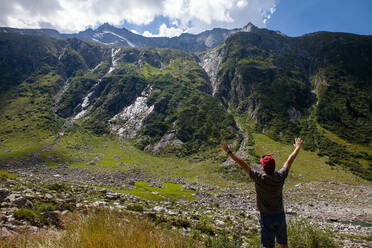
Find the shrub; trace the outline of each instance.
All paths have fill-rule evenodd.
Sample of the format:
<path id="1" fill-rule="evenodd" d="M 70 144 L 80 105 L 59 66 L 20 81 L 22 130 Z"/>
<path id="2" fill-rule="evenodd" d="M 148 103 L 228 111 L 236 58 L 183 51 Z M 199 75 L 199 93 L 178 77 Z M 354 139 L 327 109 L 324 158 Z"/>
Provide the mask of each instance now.
<path id="1" fill-rule="evenodd" d="M 321 229 L 316 225 L 305 219 L 300 219 L 298 220 L 290 221 L 288 229 L 288 238 L 289 246 L 295 248 L 333 248 L 338 247 L 337 244 L 334 240 L 334 236 L 329 229 Z"/>
<path id="2" fill-rule="evenodd" d="M 69 190 L 67 186 L 63 184 L 54 183 L 56 184 L 47 185 L 46 188 L 50 190 L 54 190 L 58 192 L 67 192 Z"/>
<path id="3" fill-rule="evenodd" d="M 39 204 L 34 204 L 33 207 L 34 210 L 41 213 L 45 212 L 52 211 L 56 210 L 56 206 L 54 204 L 50 203 L 41 203 Z"/>
<path id="4" fill-rule="evenodd" d="M 128 205 L 127 208 L 127 210 L 139 212 L 143 212 L 143 210 L 144 210 L 142 205 L 138 204 L 131 204 L 133 205 Z"/>
<path id="5" fill-rule="evenodd" d="M 334 248 L 339 247 L 337 243 L 334 239 L 335 237 L 332 232 L 328 229 L 322 229 L 317 225 L 312 223 L 306 219 L 296 219 L 288 222 L 288 230 L 287 228 L 288 236 L 288 243 L 289 247 L 294 248 Z M 260 247 L 260 241 L 259 232 L 253 234 L 248 243 L 248 247 L 256 248 Z M 280 247 L 277 243 L 275 247 Z"/>
<path id="6" fill-rule="evenodd" d="M 18 209 L 14 211 L 13 215 L 16 219 L 21 220 L 25 220 L 31 222 L 31 224 L 40 226 L 42 224 L 46 224 L 46 221 L 44 217 L 30 209 Z"/>
<path id="7" fill-rule="evenodd" d="M 17 174 L 7 172 L 6 170 L 0 170 L 0 178 L 6 178 L 13 179 L 18 178 Z"/>
<path id="8" fill-rule="evenodd" d="M 221 235 L 207 241 L 206 246 L 212 248 L 240 248 L 241 246 L 240 241 L 239 241 L 235 239 L 231 236 L 230 237 L 227 235 Z"/>

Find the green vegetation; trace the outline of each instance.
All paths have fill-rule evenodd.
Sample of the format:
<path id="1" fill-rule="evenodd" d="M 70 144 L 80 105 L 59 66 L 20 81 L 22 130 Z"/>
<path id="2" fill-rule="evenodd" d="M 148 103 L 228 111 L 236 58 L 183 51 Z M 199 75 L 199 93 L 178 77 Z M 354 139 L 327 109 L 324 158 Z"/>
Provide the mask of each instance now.
<path id="1" fill-rule="evenodd" d="M 168 199 L 175 200 L 195 200 L 196 198 L 191 195 L 195 192 L 191 190 L 182 190 L 183 185 L 178 184 L 166 183 L 162 183 L 166 188 L 160 188 L 148 186 L 150 184 L 147 182 L 136 181 L 135 185 L 135 189 L 122 189 L 108 188 L 111 190 L 118 192 L 131 194 L 145 199 L 152 200 L 164 200 Z"/>
<path id="2" fill-rule="evenodd" d="M 313 161 L 320 161 L 319 166 L 329 169 L 324 163 L 330 164 L 335 172 L 340 166 L 365 179 L 372 180 L 371 164 L 372 158 L 369 138 L 371 109 L 370 65 L 363 54 L 370 49 L 370 38 L 338 34 L 321 33 L 311 36 L 296 38 L 289 38 L 267 30 L 232 35 L 218 50 L 223 57 L 218 76 L 220 84 L 215 96 L 211 96 L 212 91 L 209 79 L 195 55 L 173 49 L 120 48 L 115 56 L 116 62 L 115 70 L 107 73 L 112 65 L 111 48 L 92 44 L 77 40 L 58 40 L 41 37 L 30 37 L 28 46 L 18 35 L 1 34 L 0 54 L 6 59 L 0 61 L 0 123 L 0 160 L 10 162 L 20 160 L 44 163 L 51 166 L 68 163 L 72 166 L 86 166 L 91 161 L 91 169 L 120 170 L 137 170 L 141 172 L 172 177 L 183 177 L 191 181 L 197 180 L 225 186 L 233 181 L 246 182 L 246 177 L 237 167 L 221 168 L 215 166 L 225 159 L 218 147 L 222 138 L 234 145 L 233 149 L 237 150 L 242 138 L 235 124 L 234 116 L 240 122 L 249 122 L 246 133 L 249 137 L 248 152 L 254 161 L 260 152 L 259 144 L 261 137 L 252 135 L 263 133 L 275 141 L 290 144 L 295 136 L 304 137 L 304 149 L 318 154 Z M 134 139 L 121 141 L 110 135 L 110 119 L 131 103 L 147 88 L 150 93 L 146 103 L 154 109 L 144 120 L 140 131 Z M 162 138 L 171 134 L 183 145 L 166 145 L 156 157 L 140 150 L 151 151 Z M 81 111 L 81 102 L 90 93 L 86 116 L 69 125 L 71 118 Z M 139 193 L 153 195 L 142 188 Z M 345 40 L 335 39 L 339 35 Z"/>
<path id="3" fill-rule="evenodd" d="M 38 204 L 34 204 L 33 207 L 34 210 L 39 213 L 42 213 L 56 210 L 56 205 L 52 203 L 40 203 Z"/>
<path id="4" fill-rule="evenodd" d="M 256 132 L 263 132 L 274 140 L 289 144 L 299 135 L 305 139 L 304 148 L 311 151 L 317 151 L 320 156 L 328 156 L 330 165 L 340 165 L 355 174 L 367 180 L 372 180 L 371 168 L 371 143 L 370 139 L 371 127 L 371 100 L 372 91 L 370 79 L 371 64 L 368 60 L 367 51 L 371 49 L 371 37 L 362 37 L 345 34 L 323 33 L 318 33 L 311 36 L 295 38 L 288 38 L 267 30 L 260 30 L 253 33 L 238 33 L 230 37 L 221 49 L 220 53 L 224 55 L 222 64 L 218 73 L 218 79 L 222 85 L 217 93 L 229 107 L 236 117 L 249 121 L 254 121 L 255 125 L 250 127 Z M 317 58 L 314 63 L 312 56 Z M 364 151 L 359 150 L 362 146 Z M 303 54 L 308 53 L 310 57 Z"/>
<path id="5" fill-rule="evenodd" d="M 334 234 L 328 229 L 320 229 L 316 224 L 312 224 L 309 220 L 303 219 L 301 220 L 289 221 L 288 236 L 288 240 L 289 246 L 296 248 L 309 248 L 307 247 L 316 248 L 334 248 L 338 247 L 338 245 L 333 238 L 334 238 Z"/>
<path id="6" fill-rule="evenodd" d="M 334 248 L 339 247 L 338 243 L 334 240 L 335 236 L 331 231 L 327 229 L 323 229 L 316 225 L 305 219 L 296 219 L 288 222 L 288 230 L 287 228 L 288 236 L 288 246 L 295 248 Z M 260 240 L 258 232 L 249 242 L 249 247 L 260 247 Z M 275 247 L 280 247 L 277 243 Z"/>
<path id="7" fill-rule="evenodd" d="M 81 248 L 110 247 L 114 248 L 153 247 L 172 248 L 177 247 L 181 248 L 204 247 L 199 242 L 181 234 L 163 227 L 157 226 L 150 220 L 129 214 L 112 211 L 97 209 L 99 210 L 92 210 L 86 215 L 73 214 L 65 219 L 65 232 L 60 232 L 48 233 L 42 232 L 34 234 L 20 234 L 12 237 L 0 239 L 0 248 L 12 247 L 16 248 L 27 247 L 36 247 Z"/>
<path id="8" fill-rule="evenodd" d="M 362 181 L 357 177 L 351 175 L 343 170 L 336 167 L 332 167 L 327 164 L 327 157 L 319 157 L 316 153 L 304 150 L 303 149 L 298 156 L 294 165 L 291 170 L 290 181 L 296 179 L 291 177 L 291 175 L 297 175 L 301 174 L 305 180 L 312 181 L 335 181 L 348 183 L 355 184 L 360 184 Z M 279 142 L 273 141 L 268 137 L 262 134 L 253 134 L 255 142 L 255 150 L 257 154 L 271 154 L 275 157 L 276 163 L 278 167 L 282 166 L 292 152 L 294 147 L 291 145 L 285 145 Z"/>
<path id="9" fill-rule="evenodd" d="M 129 205 L 127 206 L 127 210 L 139 212 L 143 212 L 143 206 L 139 204 L 131 204 L 133 205 Z"/>
<path id="10" fill-rule="evenodd" d="M 18 175 L 14 173 L 9 173 L 8 171 L 4 170 L 0 170 L 0 178 L 3 177 L 11 179 L 15 179 L 18 178 Z"/>
<path id="11" fill-rule="evenodd" d="M 31 222 L 31 224 L 36 225 L 47 224 L 45 218 L 41 215 L 38 213 L 37 213 L 30 209 L 18 209 L 14 211 L 13 215 L 16 219 L 21 220 L 25 220 Z"/>

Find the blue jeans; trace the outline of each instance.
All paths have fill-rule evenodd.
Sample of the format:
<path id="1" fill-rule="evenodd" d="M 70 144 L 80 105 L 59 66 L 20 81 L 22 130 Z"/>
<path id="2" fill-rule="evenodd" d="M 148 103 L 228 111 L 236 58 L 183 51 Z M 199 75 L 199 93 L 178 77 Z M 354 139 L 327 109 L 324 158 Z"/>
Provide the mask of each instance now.
<path id="1" fill-rule="evenodd" d="M 278 243 L 283 245 L 287 244 L 287 230 L 285 213 L 283 212 L 284 213 L 274 214 L 269 214 L 261 213 L 260 216 L 260 220 L 261 232 L 260 236 L 261 240 L 261 245 L 267 248 L 274 248 L 275 244 L 275 238 Z"/>

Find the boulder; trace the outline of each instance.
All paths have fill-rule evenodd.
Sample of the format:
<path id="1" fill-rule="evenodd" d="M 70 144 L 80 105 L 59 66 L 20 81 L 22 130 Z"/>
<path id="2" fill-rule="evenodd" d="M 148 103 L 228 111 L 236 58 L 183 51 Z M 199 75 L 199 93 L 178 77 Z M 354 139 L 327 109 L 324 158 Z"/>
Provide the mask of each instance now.
<path id="1" fill-rule="evenodd" d="M 22 197 L 20 197 L 11 202 L 11 206 L 12 205 L 18 208 L 32 208 L 32 203 L 28 200 Z"/>
<path id="2" fill-rule="evenodd" d="M 6 189 L 2 188 L 0 190 L 0 203 L 4 201 L 8 196 L 9 194 L 10 196 L 10 191 Z"/>
<path id="3" fill-rule="evenodd" d="M 89 161 L 89 162 L 85 164 L 87 165 L 96 165 L 98 164 L 94 161 Z"/>

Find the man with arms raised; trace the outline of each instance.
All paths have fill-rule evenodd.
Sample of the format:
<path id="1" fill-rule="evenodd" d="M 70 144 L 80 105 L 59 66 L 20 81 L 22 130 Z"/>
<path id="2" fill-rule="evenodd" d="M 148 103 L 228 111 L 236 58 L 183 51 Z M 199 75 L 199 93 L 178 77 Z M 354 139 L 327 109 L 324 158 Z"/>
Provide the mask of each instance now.
<path id="1" fill-rule="evenodd" d="M 257 206 L 260 213 L 261 239 L 261 246 L 268 248 L 274 248 L 275 244 L 275 238 L 282 248 L 288 247 L 287 242 L 287 231 L 285 214 L 284 210 L 282 193 L 284 182 L 287 176 L 291 166 L 295 159 L 302 145 L 302 140 L 296 137 L 294 145 L 295 148 L 293 152 L 288 158 L 281 170 L 275 171 L 275 159 L 270 155 L 265 155 L 261 157 L 260 161 L 262 165 L 262 173 L 254 170 L 244 161 L 230 150 L 226 142 L 222 141 L 221 144 L 221 148 L 253 179 L 255 183 Z"/>

